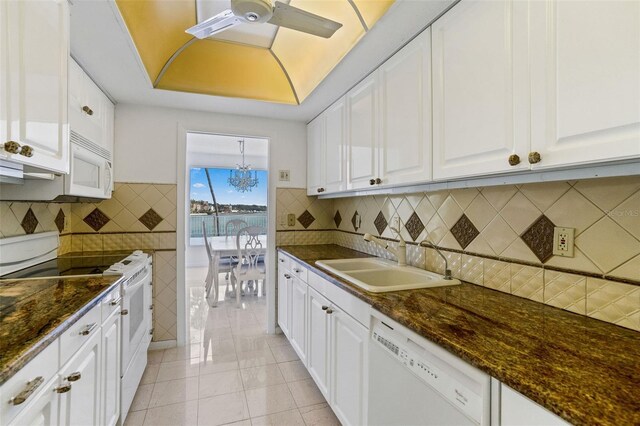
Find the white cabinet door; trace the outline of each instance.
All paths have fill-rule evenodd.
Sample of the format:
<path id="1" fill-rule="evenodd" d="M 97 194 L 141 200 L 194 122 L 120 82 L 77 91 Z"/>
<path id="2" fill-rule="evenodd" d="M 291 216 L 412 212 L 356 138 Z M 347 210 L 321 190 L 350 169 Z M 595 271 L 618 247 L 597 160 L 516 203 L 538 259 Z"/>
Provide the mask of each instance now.
<path id="1" fill-rule="evenodd" d="M 10 130 L 10 117 L 9 113 L 10 99 L 9 91 L 10 87 L 9 72 L 9 39 L 8 35 L 9 29 L 8 2 L 2 1 L 0 4 L 0 159 L 11 155 L 1 148 L 3 144 L 11 139 Z"/>
<path id="2" fill-rule="evenodd" d="M 376 72 L 374 72 L 346 95 L 347 110 L 348 176 L 347 189 L 355 189 L 369 187 L 376 184 L 375 181 L 378 177 L 378 141 L 377 108 Z"/>
<path id="3" fill-rule="evenodd" d="M 555 1 L 532 2 L 531 33 L 531 70 L 532 88 L 531 151 L 539 152 L 541 160 L 533 168 L 575 164 L 640 157 L 640 1 Z"/>
<path id="4" fill-rule="evenodd" d="M 307 125 L 307 191 L 308 195 L 317 195 L 321 190 L 324 185 L 324 154 L 325 132 L 325 125 L 326 121 L 323 113 Z"/>
<path id="5" fill-rule="evenodd" d="M 427 29 L 380 67 L 379 76 L 380 108 L 380 175 L 383 184 L 395 185 L 431 181 L 432 150 L 431 141 L 431 46 L 430 29 Z"/>
<path id="6" fill-rule="evenodd" d="M 22 426 L 58 425 L 58 419 L 60 394 L 55 391 L 59 384 L 59 376 L 55 376 L 43 385 L 41 390 L 34 397 L 24 409 L 9 425 Z"/>
<path id="7" fill-rule="evenodd" d="M 332 306 L 327 313 L 331 317 L 330 336 L 330 405 L 343 425 L 359 425 L 366 424 L 365 412 L 366 408 L 365 402 L 366 398 L 367 380 L 366 374 L 367 368 L 367 356 L 368 330 L 347 314 Z"/>
<path id="8" fill-rule="evenodd" d="M 291 335 L 291 342 L 292 346 L 297 353 L 303 363 L 306 364 L 306 338 L 307 316 L 307 284 L 298 278 L 294 277 L 291 281 L 291 305 L 290 324 L 289 328 Z"/>
<path id="9" fill-rule="evenodd" d="M 117 424 L 120 413 L 120 360 L 121 344 L 120 339 L 121 331 L 121 316 L 119 308 L 105 321 L 102 327 L 102 349 L 101 370 L 102 392 L 101 400 L 102 404 L 100 425 L 113 426 Z"/>
<path id="10" fill-rule="evenodd" d="M 289 326 L 290 322 L 291 276 L 289 272 L 285 269 L 280 269 L 278 273 L 278 324 L 285 335 L 289 338 L 291 338 Z"/>
<path id="11" fill-rule="evenodd" d="M 7 3 L 8 23 L 8 70 L 11 81 L 9 97 L 10 125 L 10 139 L 20 144 L 25 152 L 24 145 L 31 147 L 33 155 L 29 157 L 18 154 L 9 155 L 9 159 L 32 166 L 62 173 L 69 173 L 69 131 L 67 115 L 67 64 L 69 56 L 69 15 L 68 2 L 64 0 L 47 0 L 45 1 L 13 1 Z"/>
<path id="12" fill-rule="evenodd" d="M 527 20 L 528 1 L 488 1 L 466 0 L 457 4 L 432 25 L 433 99 L 433 178 L 438 180 L 500 172 L 508 172 L 528 169 L 527 155 L 529 151 L 529 106 Z M 509 158 L 513 153 L 521 158 L 520 164 L 510 165 Z"/>
<path id="13" fill-rule="evenodd" d="M 313 288 L 309 287 L 308 304 L 308 326 L 307 369 L 326 399 L 329 398 L 329 322 L 330 317 L 326 312 L 330 305 L 328 300 L 315 291 Z"/>
<path id="14" fill-rule="evenodd" d="M 500 425 L 507 426 L 543 425 L 548 426 L 566 426 L 570 424 L 559 417 L 505 385 L 501 384 L 500 395 Z"/>
<path id="15" fill-rule="evenodd" d="M 100 377 L 101 333 L 95 333 L 59 372 L 63 381 L 71 385 L 70 391 L 61 395 L 60 424 L 65 425 L 85 425 L 100 424 Z"/>
<path id="16" fill-rule="evenodd" d="M 346 149 L 345 142 L 345 116 L 346 114 L 344 97 L 335 103 L 324 113 L 326 122 L 325 133 L 325 141 L 324 168 L 325 184 L 324 188 L 326 192 L 335 192 L 344 190 L 346 187 L 345 168 L 346 170 L 345 153 Z"/>

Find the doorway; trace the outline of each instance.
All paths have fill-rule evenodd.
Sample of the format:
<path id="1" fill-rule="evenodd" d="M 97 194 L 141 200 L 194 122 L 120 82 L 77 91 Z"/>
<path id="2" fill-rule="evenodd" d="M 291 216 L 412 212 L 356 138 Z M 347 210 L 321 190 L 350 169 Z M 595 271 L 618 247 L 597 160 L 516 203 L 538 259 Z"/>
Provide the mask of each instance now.
<path id="1" fill-rule="evenodd" d="M 203 350 L 219 351 L 212 338 L 226 332 L 232 334 L 240 330 L 253 335 L 265 334 L 267 329 L 267 289 L 266 260 L 268 217 L 268 139 L 260 138 L 188 132 L 186 138 L 186 178 L 188 183 L 186 228 L 185 239 L 185 280 L 187 303 L 186 315 L 188 342 L 202 342 Z M 237 268 L 248 268 L 249 249 L 257 251 L 259 255 L 252 264 L 258 275 L 251 276 L 252 280 L 237 280 Z M 256 243 L 246 250 L 249 234 L 256 235 Z M 210 249 L 206 249 L 205 240 Z"/>

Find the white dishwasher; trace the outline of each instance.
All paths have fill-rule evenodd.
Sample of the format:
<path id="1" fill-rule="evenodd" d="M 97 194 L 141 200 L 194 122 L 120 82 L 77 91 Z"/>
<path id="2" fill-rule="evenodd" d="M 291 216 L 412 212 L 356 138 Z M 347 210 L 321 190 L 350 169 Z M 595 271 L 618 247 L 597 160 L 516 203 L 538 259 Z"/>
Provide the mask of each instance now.
<path id="1" fill-rule="evenodd" d="M 372 311 L 371 338 L 369 349 L 368 425 L 400 425 L 404 426 L 421 425 L 490 425 L 490 377 L 486 374 L 376 311 Z"/>

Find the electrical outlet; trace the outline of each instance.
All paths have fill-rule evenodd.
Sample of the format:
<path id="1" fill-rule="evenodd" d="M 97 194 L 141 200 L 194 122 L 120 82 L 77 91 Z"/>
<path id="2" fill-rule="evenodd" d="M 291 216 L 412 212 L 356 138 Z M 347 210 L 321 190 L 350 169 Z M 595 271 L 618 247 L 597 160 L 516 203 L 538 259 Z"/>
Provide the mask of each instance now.
<path id="1" fill-rule="evenodd" d="M 290 181 L 290 171 L 288 170 L 279 170 L 279 181 Z"/>
<path id="2" fill-rule="evenodd" d="M 574 257 L 574 228 L 555 227 L 554 230 L 553 255 L 565 257 Z"/>
<path id="3" fill-rule="evenodd" d="M 287 215 L 287 222 L 289 227 L 291 227 L 295 226 L 296 219 L 295 214 L 291 213 Z"/>

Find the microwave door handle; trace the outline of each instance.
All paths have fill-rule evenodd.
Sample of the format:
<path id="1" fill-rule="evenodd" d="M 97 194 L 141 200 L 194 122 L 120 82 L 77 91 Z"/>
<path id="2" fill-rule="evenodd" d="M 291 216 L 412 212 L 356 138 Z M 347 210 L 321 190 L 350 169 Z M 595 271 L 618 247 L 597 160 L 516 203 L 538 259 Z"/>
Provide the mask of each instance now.
<path id="1" fill-rule="evenodd" d="M 112 184 L 113 180 L 112 173 L 112 169 L 111 164 L 107 161 L 105 161 L 105 195 L 109 195 L 112 189 Z"/>

